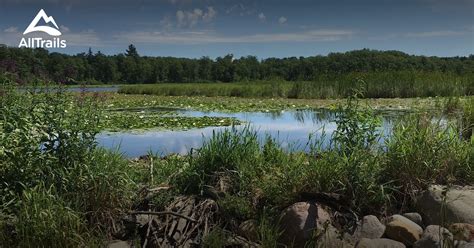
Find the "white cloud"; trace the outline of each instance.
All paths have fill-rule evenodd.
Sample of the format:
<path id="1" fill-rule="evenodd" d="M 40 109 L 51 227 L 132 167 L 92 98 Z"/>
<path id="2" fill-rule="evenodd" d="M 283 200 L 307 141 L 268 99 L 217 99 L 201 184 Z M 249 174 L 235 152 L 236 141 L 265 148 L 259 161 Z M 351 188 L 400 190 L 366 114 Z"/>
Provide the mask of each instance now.
<path id="1" fill-rule="evenodd" d="M 285 24 L 287 22 L 287 18 L 283 16 L 278 19 L 279 24 Z"/>
<path id="2" fill-rule="evenodd" d="M 258 19 L 262 21 L 265 21 L 266 19 L 266 17 L 264 13 L 262 12 L 258 14 Z"/>
<path id="3" fill-rule="evenodd" d="M 165 17 L 160 21 L 160 25 L 166 30 L 167 30 L 171 29 L 174 25 L 172 19 L 171 21 L 170 17 L 167 16 Z"/>
<path id="4" fill-rule="evenodd" d="M 192 0 L 169 0 L 170 3 L 175 4 L 188 4 L 192 3 Z"/>
<path id="5" fill-rule="evenodd" d="M 239 3 L 234 5 L 233 5 L 226 10 L 226 14 L 230 14 L 233 13 L 237 14 L 241 16 L 255 15 L 257 11 L 254 6 L 247 6 L 241 3 Z"/>
<path id="6" fill-rule="evenodd" d="M 403 36 L 410 37 L 418 38 L 431 37 L 436 37 L 449 36 L 453 36 L 464 35 L 468 33 L 465 31 L 444 30 L 439 30 L 437 31 L 420 32 L 412 33 L 407 33 Z"/>
<path id="7" fill-rule="evenodd" d="M 10 27 L 4 30 L 5 33 L 17 33 L 18 31 L 18 27 L 12 27 L 14 26 Z"/>
<path id="8" fill-rule="evenodd" d="M 180 27 L 186 27 L 191 28 L 195 26 L 201 21 L 205 22 L 209 22 L 213 20 L 217 14 L 217 11 L 211 6 L 207 7 L 207 11 L 204 11 L 198 8 L 195 9 L 191 11 L 187 11 L 179 10 L 176 13 L 177 26 Z"/>
<path id="9" fill-rule="evenodd" d="M 212 7 L 208 7 L 208 10 L 205 14 L 204 12 L 203 19 L 204 21 L 209 22 L 213 20 L 217 14 L 217 11 L 211 6 Z"/>
<path id="10" fill-rule="evenodd" d="M 223 43 L 261 43 L 284 42 L 310 42 L 333 41 L 348 39 L 356 33 L 349 30 L 311 30 L 303 32 L 282 33 L 245 35 L 237 36 L 224 36 L 212 31 L 204 31 L 167 33 L 163 32 L 145 32 L 123 33 L 114 36 L 114 40 L 127 40 L 127 42 L 153 44 L 157 43 L 174 44 L 200 44 Z"/>
<path id="11" fill-rule="evenodd" d="M 240 12 L 244 11 L 245 10 L 245 6 L 241 3 L 233 5 L 226 10 L 226 14 L 229 14 L 237 11 Z"/>
<path id="12" fill-rule="evenodd" d="M 67 26 L 61 25 L 60 26 L 60 31 L 63 32 L 67 32 L 65 33 L 70 32 L 70 30 Z"/>
<path id="13" fill-rule="evenodd" d="M 94 47 L 105 46 L 104 42 L 101 40 L 96 31 L 89 29 L 90 30 L 86 30 L 79 32 L 69 32 L 65 33 L 60 37 L 63 39 L 67 40 L 67 45 L 70 46 L 89 46 Z"/>

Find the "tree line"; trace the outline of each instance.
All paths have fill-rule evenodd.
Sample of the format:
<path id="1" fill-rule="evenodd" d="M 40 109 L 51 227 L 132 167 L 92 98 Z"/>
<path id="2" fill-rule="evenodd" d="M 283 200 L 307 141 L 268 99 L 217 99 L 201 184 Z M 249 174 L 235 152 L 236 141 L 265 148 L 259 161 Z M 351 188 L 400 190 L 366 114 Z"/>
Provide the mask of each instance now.
<path id="1" fill-rule="evenodd" d="M 140 56 L 135 45 L 130 45 L 126 51 L 117 55 L 105 55 L 99 51 L 94 52 L 90 49 L 86 52 L 73 55 L 69 55 L 53 52 L 43 49 L 13 48 L 0 44 L 0 75 L 7 76 L 19 82 L 48 81 L 67 83 L 129 83 L 190 82 L 234 82 L 264 80 L 311 81 L 326 75 L 342 75 L 355 72 L 395 72 L 404 71 L 437 72 L 461 75 L 474 74 L 474 55 L 459 57 L 433 57 L 409 55 L 399 51 L 381 51 L 365 49 L 339 53 L 331 53 L 326 56 L 294 57 L 282 58 L 269 58 L 260 60 L 254 56 L 236 58 L 231 54 L 213 59 L 206 57 L 197 59 L 185 58 Z"/>

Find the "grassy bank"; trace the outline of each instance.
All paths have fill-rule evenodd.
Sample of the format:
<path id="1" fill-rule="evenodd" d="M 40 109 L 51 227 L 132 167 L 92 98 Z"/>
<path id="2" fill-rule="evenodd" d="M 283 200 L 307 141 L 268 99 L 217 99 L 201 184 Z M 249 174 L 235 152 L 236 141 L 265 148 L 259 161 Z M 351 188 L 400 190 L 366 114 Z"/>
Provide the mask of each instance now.
<path id="1" fill-rule="evenodd" d="M 382 216 L 389 213 L 411 208 L 411 196 L 414 190 L 424 189 L 432 183 L 474 185 L 474 139 L 472 135 L 472 101 L 451 101 L 449 111 L 462 117 L 448 122 L 432 120 L 432 116 L 409 116 L 395 125 L 393 135 L 380 145 L 379 116 L 357 99 L 335 104 L 338 114 L 337 129 L 328 148 L 322 149 L 321 140 L 309 140 L 312 148 L 309 153 L 287 152 L 270 137 L 261 144 L 252 128 L 241 131 L 233 129 L 214 134 L 202 147 L 186 156 L 170 156 L 163 158 L 149 156 L 147 160 L 130 161 L 115 153 L 97 148 L 93 137 L 101 130 L 99 124 L 104 117 L 104 110 L 117 107 L 119 100 L 112 106 L 110 100 L 87 94 L 76 95 L 61 93 L 27 95 L 7 89 L 1 91 L 0 112 L 0 243 L 9 247 L 102 247 L 116 234 L 122 218 L 132 210 L 163 211 L 169 202 L 181 195 L 195 195 L 203 199 L 209 198 L 209 190 L 225 183 L 225 189 L 218 193 L 216 199 L 220 214 L 210 227 L 210 234 L 199 240 L 213 247 L 220 247 L 225 237 L 235 231 L 236 225 L 247 219 L 255 220 L 258 227 L 258 242 L 265 247 L 273 247 L 278 241 L 278 213 L 288 205 L 316 193 L 335 193 L 341 196 L 341 205 L 351 209 L 359 216 L 368 213 Z M 146 193 L 160 187 L 168 188 L 149 197 Z M 126 237 L 130 240 L 140 240 L 139 235 Z"/>
<path id="2" fill-rule="evenodd" d="M 474 94 L 474 75 L 458 75 L 446 73 L 400 72 L 387 72 L 383 73 L 354 73 L 341 75 L 321 76 L 312 81 L 290 82 L 281 81 L 237 83 L 172 83 L 145 85 L 122 86 L 118 93 L 133 94 L 144 94 L 166 96 L 220 96 L 243 97 L 263 97 L 267 98 L 276 97 L 306 99 L 344 98 L 350 96 L 354 89 L 363 89 L 367 98 L 397 98 L 448 96 L 462 96 Z"/>

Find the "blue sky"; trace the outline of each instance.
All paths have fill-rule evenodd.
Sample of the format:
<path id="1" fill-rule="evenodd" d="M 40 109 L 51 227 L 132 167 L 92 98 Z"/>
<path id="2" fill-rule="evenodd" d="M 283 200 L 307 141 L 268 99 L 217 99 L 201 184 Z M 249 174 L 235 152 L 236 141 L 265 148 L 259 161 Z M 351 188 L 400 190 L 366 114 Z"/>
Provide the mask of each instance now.
<path id="1" fill-rule="evenodd" d="M 40 9 L 44 9 L 49 16 L 53 16 L 69 46 L 57 51 L 72 54 L 86 51 L 90 47 L 95 51 L 99 50 L 107 54 L 116 54 L 124 51 L 128 44 L 132 43 L 136 45 L 141 55 L 160 56 L 193 57 L 209 56 L 213 58 L 231 53 L 237 56 L 255 55 L 260 58 L 323 55 L 330 53 L 366 48 L 382 50 L 400 50 L 411 54 L 443 56 L 462 56 L 474 54 L 474 0 L 319 0 L 262 0 L 258 1 L 238 0 L 103 0 L 0 0 L 0 43 L 17 46 L 25 29 Z"/>

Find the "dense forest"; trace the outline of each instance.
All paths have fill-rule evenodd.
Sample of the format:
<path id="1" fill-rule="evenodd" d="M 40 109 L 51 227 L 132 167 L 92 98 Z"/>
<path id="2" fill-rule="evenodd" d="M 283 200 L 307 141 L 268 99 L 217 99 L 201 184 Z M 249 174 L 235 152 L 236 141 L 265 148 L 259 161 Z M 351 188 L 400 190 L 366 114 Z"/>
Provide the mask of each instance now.
<path id="1" fill-rule="evenodd" d="M 284 58 L 269 58 L 261 60 L 254 56 L 236 58 L 231 54 L 213 59 L 206 57 L 197 59 L 166 57 L 158 57 L 140 56 L 135 46 L 131 44 L 123 54 L 108 56 L 98 51 L 94 53 L 90 48 L 88 52 L 72 55 L 57 53 L 51 53 L 44 49 L 13 48 L 0 44 L 0 75 L 7 76 L 16 81 L 22 83 L 43 80 L 67 83 L 133 83 L 184 82 L 233 82 L 263 80 L 312 81 L 323 75 L 342 75 L 354 72 L 385 72 L 408 71 L 446 73 L 458 75 L 474 74 L 474 54 L 467 57 L 452 57 L 446 58 L 409 55 L 398 51 L 379 51 L 366 49 L 340 53 L 331 53 L 326 56 L 296 57 Z"/>

